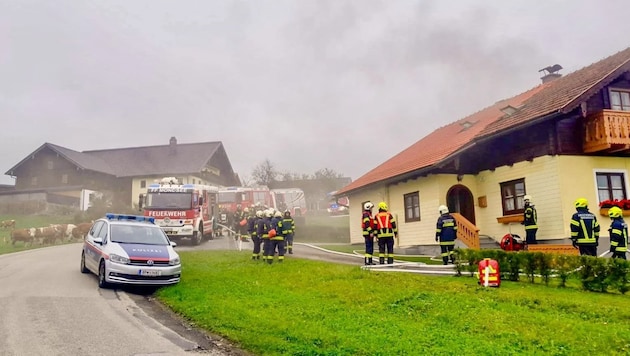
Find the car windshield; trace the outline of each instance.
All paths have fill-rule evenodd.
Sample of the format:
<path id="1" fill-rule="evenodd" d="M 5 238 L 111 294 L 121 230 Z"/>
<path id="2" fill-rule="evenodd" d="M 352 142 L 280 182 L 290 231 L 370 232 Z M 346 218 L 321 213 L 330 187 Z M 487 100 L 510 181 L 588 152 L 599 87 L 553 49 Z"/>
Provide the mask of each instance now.
<path id="1" fill-rule="evenodd" d="M 169 243 L 168 239 L 164 233 L 159 227 L 154 226 L 136 225 L 138 226 L 130 225 L 111 225 L 111 242 L 122 243 L 156 245 L 168 245 Z"/>

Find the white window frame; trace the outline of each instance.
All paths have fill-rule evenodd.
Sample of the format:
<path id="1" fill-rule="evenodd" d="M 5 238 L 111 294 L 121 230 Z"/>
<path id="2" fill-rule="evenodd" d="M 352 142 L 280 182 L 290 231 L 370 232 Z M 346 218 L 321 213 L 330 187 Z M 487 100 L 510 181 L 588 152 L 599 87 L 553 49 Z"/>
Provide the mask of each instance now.
<path id="1" fill-rule="evenodd" d="M 612 169 L 598 168 L 593 169 L 593 174 L 594 192 L 597 199 L 597 204 L 602 203 L 599 199 L 599 191 L 597 183 L 597 173 L 619 173 L 623 175 L 625 187 L 626 194 L 630 195 L 630 192 L 628 178 L 628 171 L 624 169 Z M 630 199 L 630 196 L 627 196 L 626 199 Z"/>
<path id="2" fill-rule="evenodd" d="M 630 107 L 629 105 L 628 110 L 623 110 L 623 106 L 621 110 L 619 110 L 613 109 L 611 96 L 612 97 L 611 93 L 612 91 L 621 92 L 625 92 L 629 94 L 630 96 L 630 89 L 626 88 L 621 88 L 609 87 L 608 90 L 608 98 L 609 102 L 610 110 L 622 111 L 626 112 L 630 112 Z"/>

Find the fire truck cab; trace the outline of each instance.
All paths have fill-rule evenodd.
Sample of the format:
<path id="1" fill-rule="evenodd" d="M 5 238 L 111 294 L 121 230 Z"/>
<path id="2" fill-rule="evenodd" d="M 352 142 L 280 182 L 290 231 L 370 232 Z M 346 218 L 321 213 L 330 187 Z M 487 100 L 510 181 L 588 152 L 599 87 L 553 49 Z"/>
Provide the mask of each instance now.
<path id="1" fill-rule="evenodd" d="M 145 216 L 153 217 L 157 225 L 161 227 L 171 240 L 190 239 L 194 245 L 198 245 L 205 239 L 213 239 L 214 231 L 218 212 L 217 203 L 218 188 L 213 186 L 194 184 L 180 184 L 175 177 L 166 177 L 159 182 L 148 186 L 147 192 L 141 202 Z"/>

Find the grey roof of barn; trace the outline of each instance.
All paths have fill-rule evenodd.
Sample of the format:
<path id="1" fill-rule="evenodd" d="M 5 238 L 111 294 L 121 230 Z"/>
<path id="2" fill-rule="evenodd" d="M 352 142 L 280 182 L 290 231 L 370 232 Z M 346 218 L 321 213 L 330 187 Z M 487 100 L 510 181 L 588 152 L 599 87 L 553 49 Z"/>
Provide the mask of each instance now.
<path id="1" fill-rule="evenodd" d="M 49 148 L 80 168 L 109 174 L 119 177 L 127 177 L 169 174 L 183 174 L 201 172 L 207 163 L 219 149 L 223 146 L 221 142 L 204 142 L 183 144 L 151 146 L 127 148 L 96 150 L 79 152 L 64 147 L 49 143 L 45 143 L 5 173 L 7 175 L 12 175 L 13 171 L 29 158 L 45 148 Z"/>

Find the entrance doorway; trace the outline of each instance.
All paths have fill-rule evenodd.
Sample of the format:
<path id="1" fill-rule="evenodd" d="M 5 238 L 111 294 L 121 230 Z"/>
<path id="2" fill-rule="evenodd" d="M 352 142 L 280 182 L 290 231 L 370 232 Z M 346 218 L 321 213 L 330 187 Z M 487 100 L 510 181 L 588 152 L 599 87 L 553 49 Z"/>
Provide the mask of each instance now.
<path id="1" fill-rule="evenodd" d="M 475 224 L 475 216 L 473 196 L 470 190 L 464 185 L 459 184 L 453 186 L 448 190 L 446 199 L 448 208 L 450 212 L 456 212 L 460 214 L 472 223 Z"/>

